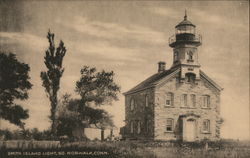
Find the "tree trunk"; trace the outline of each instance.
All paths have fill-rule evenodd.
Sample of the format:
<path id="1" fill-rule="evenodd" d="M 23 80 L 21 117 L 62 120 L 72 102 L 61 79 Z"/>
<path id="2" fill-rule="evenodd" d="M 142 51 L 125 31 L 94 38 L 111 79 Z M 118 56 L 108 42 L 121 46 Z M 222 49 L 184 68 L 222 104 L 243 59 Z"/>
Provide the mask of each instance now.
<path id="1" fill-rule="evenodd" d="M 54 138 L 56 135 L 56 128 L 55 124 L 56 126 L 55 119 L 52 120 L 51 131 Z"/>
<path id="2" fill-rule="evenodd" d="M 104 129 L 101 129 L 101 141 L 104 141 Z"/>
<path id="3" fill-rule="evenodd" d="M 56 115 L 55 117 L 56 112 L 57 100 L 54 100 L 57 98 L 53 98 L 51 101 L 51 117 L 50 118 L 52 122 L 51 126 L 51 130 L 53 137 L 55 137 L 57 132 L 57 129 L 56 124 L 57 126 L 56 121 Z"/>
<path id="4" fill-rule="evenodd" d="M 113 141 L 113 129 L 111 129 L 110 132 L 110 140 Z"/>

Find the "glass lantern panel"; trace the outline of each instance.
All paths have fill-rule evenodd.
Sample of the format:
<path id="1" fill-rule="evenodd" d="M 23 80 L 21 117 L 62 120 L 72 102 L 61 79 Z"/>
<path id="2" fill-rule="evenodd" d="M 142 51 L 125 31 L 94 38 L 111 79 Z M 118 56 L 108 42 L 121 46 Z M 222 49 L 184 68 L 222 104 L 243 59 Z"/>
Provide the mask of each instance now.
<path id="1" fill-rule="evenodd" d="M 180 26 L 177 28 L 176 29 L 177 34 L 188 33 L 195 34 L 195 28 L 193 26 L 187 25 L 182 25 L 184 26 Z"/>

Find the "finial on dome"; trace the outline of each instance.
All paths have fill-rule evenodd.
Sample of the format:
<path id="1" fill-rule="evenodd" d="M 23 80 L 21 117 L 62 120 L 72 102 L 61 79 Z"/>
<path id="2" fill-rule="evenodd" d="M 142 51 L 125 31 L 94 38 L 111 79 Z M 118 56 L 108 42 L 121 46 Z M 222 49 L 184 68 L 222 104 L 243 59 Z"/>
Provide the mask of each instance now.
<path id="1" fill-rule="evenodd" d="M 187 20 L 187 12 L 185 8 L 185 13 L 184 20 Z"/>

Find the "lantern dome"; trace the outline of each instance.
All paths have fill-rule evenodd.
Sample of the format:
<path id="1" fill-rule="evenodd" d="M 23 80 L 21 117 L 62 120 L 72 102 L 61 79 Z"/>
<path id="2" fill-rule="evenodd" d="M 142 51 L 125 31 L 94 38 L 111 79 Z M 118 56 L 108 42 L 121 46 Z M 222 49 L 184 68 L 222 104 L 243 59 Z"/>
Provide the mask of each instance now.
<path id="1" fill-rule="evenodd" d="M 185 15 L 184 18 L 184 20 L 174 27 L 177 28 L 182 26 L 186 26 L 186 25 L 195 27 L 194 23 L 193 25 L 188 19 L 187 21 L 187 15 Z"/>
<path id="2" fill-rule="evenodd" d="M 184 20 L 179 23 L 179 24 L 175 26 L 176 32 L 176 34 L 181 34 L 186 33 L 195 34 L 195 27 L 197 27 L 188 20 L 187 19 L 187 15 L 185 11 L 185 13 Z"/>

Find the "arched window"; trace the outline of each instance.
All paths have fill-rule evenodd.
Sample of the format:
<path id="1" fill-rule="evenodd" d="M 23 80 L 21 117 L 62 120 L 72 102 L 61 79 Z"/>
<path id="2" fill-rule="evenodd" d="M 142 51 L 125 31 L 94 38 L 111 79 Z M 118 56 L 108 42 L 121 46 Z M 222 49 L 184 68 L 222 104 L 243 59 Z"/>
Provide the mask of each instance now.
<path id="1" fill-rule="evenodd" d="M 174 127 L 174 120 L 172 118 L 168 118 L 167 120 L 166 127 L 166 131 L 170 132 L 173 131 Z"/>
<path id="2" fill-rule="evenodd" d="M 145 107 L 148 107 L 149 105 L 149 100 L 148 95 L 145 95 Z"/>
<path id="3" fill-rule="evenodd" d="M 130 109 L 132 112 L 135 108 L 135 102 L 133 98 L 130 100 Z"/>
<path id="4" fill-rule="evenodd" d="M 173 106 L 174 104 L 173 105 L 174 98 L 174 94 L 170 92 L 169 91 L 166 95 L 166 99 L 165 106 Z"/>

